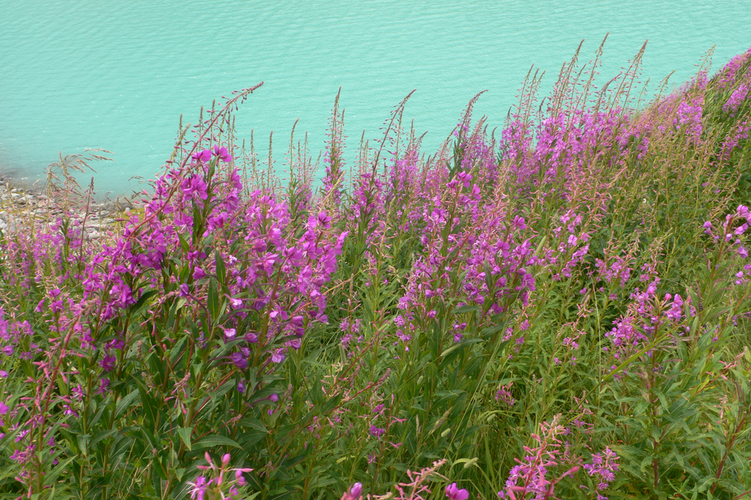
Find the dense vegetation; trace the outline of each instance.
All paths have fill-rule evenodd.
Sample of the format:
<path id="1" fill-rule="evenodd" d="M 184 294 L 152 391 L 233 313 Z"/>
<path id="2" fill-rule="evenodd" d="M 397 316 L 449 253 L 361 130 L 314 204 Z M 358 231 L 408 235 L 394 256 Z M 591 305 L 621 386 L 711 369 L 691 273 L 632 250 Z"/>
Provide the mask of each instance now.
<path id="1" fill-rule="evenodd" d="M 16 208 L 17 225 L 0 237 L 0 497 L 5 498 L 336 498 L 582 498 L 743 498 L 751 493 L 751 350 L 751 268 L 746 247 L 751 219 L 750 109 L 751 51 L 736 57 L 711 79 L 705 69 L 677 92 L 642 103 L 636 86 L 640 54 L 626 73 L 598 90 L 594 85 L 598 59 L 580 69 L 575 58 L 563 68 L 551 97 L 536 101 L 539 78 L 529 77 L 503 131 L 495 137 L 467 111 L 444 147 L 430 157 L 420 153 L 420 137 L 402 127 L 400 103 L 375 148 L 362 141 L 357 163 L 345 166 L 343 113 L 334 106 L 321 188 L 313 189 L 314 166 L 305 144 L 291 139 L 282 180 L 235 144 L 231 112 L 258 87 L 240 91 L 179 140 L 176 153 L 137 210 L 130 211 L 100 239 L 89 238 L 76 184 L 64 160 L 51 194 L 65 211 L 51 220 Z"/>

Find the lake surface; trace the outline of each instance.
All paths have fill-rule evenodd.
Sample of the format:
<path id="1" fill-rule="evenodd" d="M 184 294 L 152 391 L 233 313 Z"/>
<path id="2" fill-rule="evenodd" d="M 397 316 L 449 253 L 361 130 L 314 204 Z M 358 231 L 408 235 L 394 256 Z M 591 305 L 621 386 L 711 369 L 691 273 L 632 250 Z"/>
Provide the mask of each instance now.
<path id="1" fill-rule="evenodd" d="M 543 94 L 551 89 L 562 63 L 570 59 L 581 40 L 585 39 L 580 61 L 590 60 L 606 33 L 610 33 L 604 52 L 601 83 L 618 73 L 648 40 L 641 79 L 656 82 L 675 71 L 670 81 L 676 86 L 691 77 L 707 51 L 714 45 L 714 71 L 751 45 L 751 1 L 563 0 L 509 0 L 445 2 L 418 2 L 405 0 L 247 1 L 159 0 L 55 0 L 0 0 L 0 164 L 5 172 L 32 183 L 59 154 L 78 153 L 89 147 L 112 150 L 115 161 L 95 164 L 97 195 L 120 194 L 139 187 L 130 177 L 153 178 L 171 153 L 181 113 L 185 122 L 196 123 L 199 109 L 231 91 L 265 82 L 236 115 L 239 136 L 249 138 L 252 129 L 261 154 L 267 153 L 269 132 L 274 131 L 276 168 L 281 169 L 293 122 L 299 118 L 295 137 L 308 130 L 310 149 L 315 156 L 325 145 L 327 122 L 339 86 L 349 142 L 349 158 L 354 158 L 361 135 L 374 140 L 395 105 L 415 88 L 404 115 L 424 137 L 425 150 L 434 150 L 451 131 L 471 97 L 486 88 L 473 116 L 487 115 L 490 127 L 501 127 L 520 85 L 532 64 L 546 71 Z"/>

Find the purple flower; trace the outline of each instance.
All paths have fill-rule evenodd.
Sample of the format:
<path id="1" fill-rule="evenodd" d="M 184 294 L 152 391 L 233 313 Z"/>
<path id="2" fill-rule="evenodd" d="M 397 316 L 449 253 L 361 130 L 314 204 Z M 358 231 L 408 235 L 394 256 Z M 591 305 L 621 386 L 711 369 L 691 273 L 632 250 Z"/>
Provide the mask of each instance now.
<path id="1" fill-rule="evenodd" d="M 601 453 L 596 453 L 592 455 L 592 464 L 584 464 L 584 469 L 588 472 L 590 476 L 597 476 L 600 481 L 598 484 L 598 490 L 605 490 L 615 478 L 615 474 L 619 469 L 619 465 L 617 462 L 619 456 L 608 447 Z"/>
<path id="2" fill-rule="evenodd" d="M 243 371 L 248 368 L 248 364 L 247 359 L 243 356 L 241 352 L 234 352 L 229 356 L 230 360 L 239 370 Z"/>
<path id="3" fill-rule="evenodd" d="M 81 402 L 83 397 L 83 392 L 82 385 L 79 383 L 78 385 L 72 388 L 71 389 L 71 393 L 76 397 L 79 402 Z"/>
<path id="4" fill-rule="evenodd" d="M 342 498 L 342 500 L 359 500 L 361 496 L 362 492 L 362 484 L 358 482 L 352 485 L 345 493 Z"/>
<path id="5" fill-rule="evenodd" d="M 469 492 L 465 489 L 459 489 L 456 482 L 446 487 L 445 492 L 447 497 L 452 500 L 467 500 L 469 497 Z"/>
<path id="6" fill-rule="evenodd" d="M 228 163 L 232 161 L 232 156 L 228 152 L 227 147 L 219 147 L 218 145 L 213 148 L 213 154 L 224 162 Z"/>
<path id="7" fill-rule="evenodd" d="M 203 500 L 207 489 L 209 485 L 209 482 L 207 482 L 205 477 L 201 476 L 198 476 L 194 483 L 188 483 L 191 487 L 191 500 Z"/>
<path id="8" fill-rule="evenodd" d="M 276 351 L 272 353 L 271 357 L 271 361 L 275 363 L 280 363 L 285 359 L 285 355 L 280 352 Z"/>
<path id="9" fill-rule="evenodd" d="M 97 389 L 96 394 L 103 394 L 109 391 L 109 387 L 110 381 L 108 378 L 103 378 L 100 383 L 100 387 Z"/>
<path id="10" fill-rule="evenodd" d="M 331 222 L 332 218 L 331 217 L 327 215 L 325 211 L 323 211 L 318 215 L 317 219 L 319 224 L 325 228 L 327 229 L 331 227 Z"/>
<path id="11" fill-rule="evenodd" d="M 0 415 L 4 415 L 8 413 L 9 409 L 9 408 L 4 402 L 0 402 Z"/>
<path id="12" fill-rule="evenodd" d="M 496 401 L 501 401 L 509 406 L 513 406 L 515 404 L 515 400 L 509 390 L 513 383 L 513 382 L 502 386 L 496 393 L 495 397 Z"/>
<path id="13" fill-rule="evenodd" d="M 385 429 L 383 428 L 379 428 L 374 425 L 372 425 L 369 430 L 370 434 L 375 437 L 379 438 L 385 434 Z"/>
<path id="14" fill-rule="evenodd" d="M 513 225 L 519 230 L 522 231 L 526 229 L 527 228 L 525 218 L 520 216 L 515 216 L 513 221 Z"/>
<path id="15" fill-rule="evenodd" d="M 27 430 L 23 430 L 16 436 L 15 441 L 17 443 L 21 441 L 27 435 L 29 431 Z"/>
<path id="16" fill-rule="evenodd" d="M 194 269 L 193 276 L 194 280 L 199 280 L 205 277 L 207 275 L 206 274 L 201 267 L 197 266 Z"/>
<path id="17" fill-rule="evenodd" d="M 125 346 L 125 342 L 121 339 L 120 338 L 116 338 L 104 344 L 105 349 L 120 349 L 120 350 Z"/>
<path id="18" fill-rule="evenodd" d="M 247 484 L 247 482 L 244 477 L 243 474 L 244 471 L 252 471 L 252 469 L 236 469 L 235 472 L 235 476 L 236 480 L 239 485 L 243 486 Z"/>
<path id="19" fill-rule="evenodd" d="M 748 94 L 749 88 L 748 84 L 744 83 L 737 88 L 731 95 L 723 106 L 723 111 L 734 115 L 736 111 L 740 105 L 745 99 Z"/>
<path id="20" fill-rule="evenodd" d="M 132 291 L 128 285 L 124 283 L 117 283 L 112 286 L 110 291 L 110 295 L 113 299 L 115 304 L 120 307 L 125 308 L 136 303 L 136 300 L 134 296 Z"/>
<path id="21" fill-rule="evenodd" d="M 277 402 L 279 401 L 279 397 L 278 394 L 274 393 L 268 397 L 269 400 L 273 402 Z"/>
<path id="22" fill-rule="evenodd" d="M 206 200 L 208 196 L 207 191 L 207 187 L 204 181 L 198 176 L 191 176 L 182 181 L 182 190 L 184 195 L 189 198 Z"/>
<path id="23" fill-rule="evenodd" d="M 7 356 L 11 356 L 14 354 L 14 350 L 13 346 L 7 345 L 2 348 L 2 352 Z"/>
<path id="24" fill-rule="evenodd" d="M 104 357 L 100 362 L 100 364 L 105 372 L 109 372 L 113 370 L 115 367 L 116 362 L 116 358 L 115 357 L 108 354 L 104 356 Z"/>
<path id="25" fill-rule="evenodd" d="M 64 404 L 63 406 L 64 412 L 63 410 L 63 415 L 71 415 L 77 418 L 79 417 L 78 413 L 75 412 L 68 404 Z"/>
<path id="26" fill-rule="evenodd" d="M 211 158 L 212 155 L 210 150 L 203 150 L 202 152 L 196 153 L 192 155 L 193 160 L 202 162 L 203 163 L 208 162 L 212 159 Z"/>
<path id="27" fill-rule="evenodd" d="M 679 294 L 675 294 L 671 308 L 666 312 L 666 316 L 673 321 L 680 321 L 682 314 L 684 302 Z M 669 295 L 670 294 L 666 295 L 666 300 L 669 300 Z"/>

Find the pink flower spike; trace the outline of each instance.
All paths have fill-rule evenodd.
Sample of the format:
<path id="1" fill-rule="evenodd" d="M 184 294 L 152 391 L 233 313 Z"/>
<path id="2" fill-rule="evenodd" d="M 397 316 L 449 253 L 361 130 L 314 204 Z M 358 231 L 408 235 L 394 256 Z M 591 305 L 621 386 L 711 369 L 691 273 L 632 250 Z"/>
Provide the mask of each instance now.
<path id="1" fill-rule="evenodd" d="M 225 466 L 230 462 L 231 457 L 229 453 L 226 453 L 222 458 L 222 465 Z"/>

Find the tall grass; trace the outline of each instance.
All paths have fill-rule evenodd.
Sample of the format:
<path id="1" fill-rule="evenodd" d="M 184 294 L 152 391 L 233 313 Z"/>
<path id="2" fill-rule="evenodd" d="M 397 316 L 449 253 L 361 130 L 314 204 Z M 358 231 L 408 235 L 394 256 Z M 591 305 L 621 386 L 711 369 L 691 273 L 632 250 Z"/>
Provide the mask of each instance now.
<path id="1" fill-rule="evenodd" d="M 751 493 L 749 306 L 751 265 L 747 263 L 751 174 L 749 132 L 751 51 L 737 56 L 711 79 L 704 69 L 678 91 L 643 105 L 635 85 L 642 51 L 622 76 L 597 89 L 594 82 L 600 51 L 590 64 L 580 66 L 576 52 L 548 100 L 536 100 L 539 77 L 530 75 L 504 130 L 495 136 L 472 116 L 473 98 L 446 144 L 429 157 L 420 151 L 420 137 L 401 123 L 406 99 L 396 107 L 374 148 L 362 139 L 357 165 L 345 165 L 344 111 L 334 104 L 321 189 L 313 187 L 314 163 L 305 142 L 291 137 L 281 178 L 235 140 L 231 112 L 259 86 L 240 91 L 181 133 L 175 154 L 142 202 L 103 239 L 90 239 L 85 229 L 86 211 L 63 210 L 51 221 L 28 217 L 1 237 L 0 494 L 3 498 L 346 498 L 583 498 L 743 498 Z M 64 182 L 58 196 L 80 194 L 78 188 Z"/>

